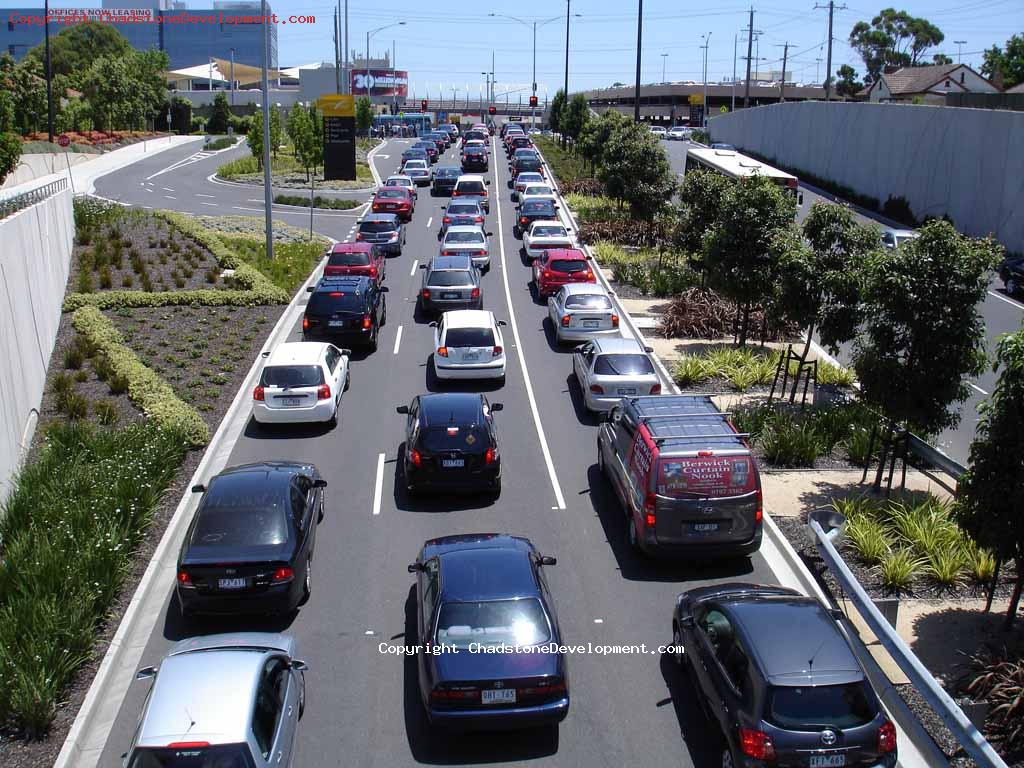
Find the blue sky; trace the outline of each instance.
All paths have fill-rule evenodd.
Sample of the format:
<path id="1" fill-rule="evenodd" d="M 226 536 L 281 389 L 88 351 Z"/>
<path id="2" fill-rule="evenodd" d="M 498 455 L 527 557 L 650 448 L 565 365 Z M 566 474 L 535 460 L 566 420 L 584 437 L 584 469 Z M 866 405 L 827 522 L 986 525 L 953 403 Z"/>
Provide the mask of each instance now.
<path id="1" fill-rule="evenodd" d="M 367 29 L 405 19 L 406 25 L 377 33 L 370 47 L 376 56 L 396 42 L 398 68 L 407 69 L 416 95 L 451 95 L 453 87 L 476 96 L 494 51 L 498 90 L 528 93 L 531 73 L 532 28 L 507 19 L 489 17 L 489 13 L 514 15 L 528 21 L 560 17 L 537 30 L 537 77 L 541 96 L 561 86 L 564 66 L 565 0 L 548 0 L 425 2 L 418 0 L 349 0 L 350 47 L 363 51 Z M 710 33 L 709 80 L 732 76 L 734 34 L 745 32 L 749 6 L 726 0 L 721 5 L 687 6 L 676 0 L 645 0 L 642 75 L 644 83 L 662 81 L 663 53 L 666 80 L 702 80 L 702 35 Z M 570 90 L 607 86 L 616 81 L 631 83 L 635 77 L 636 3 L 607 0 L 571 0 L 572 17 L 570 31 Z M 752 55 L 763 58 L 762 69 L 780 69 L 784 42 L 790 42 L 790 71 L 797 81 L 811 82 L 824 77 L 828 11 L 814 9 L 815 0 L 772 0 L 770 4 L 755 6 L 754 29 L 763 31 Z M 945 42 L 937 49 L 957 59 L 957 40 L 962 40 L 963 61 L 980 67 L 982 51 L 993 44 L 1003 45 L 1012 32 L 1024 30 L 1024 6 L 1020 0 L 937 0 L 897 3 L 893 6 L 933 21 L 945 34 Z M 276 13 L 316 15 L 317 25 L 286 25 L 279 28 L 279 54 L 283 66 L 333 59 L 332 32 L 334 2 L 330 0 L 293 0 L 274 4 Z M 835 13 L 833 71 L 845 62 L 863 72 L 861 61 L 847 44 L 850 28 L 860 19 L 868 20 L 889 3 L 852 0 L 853 6 Z M 98 7 L 98 0 L 55 0 L 54 7 Z M 32 3 L 0 0 L 0 7 L 21 7 Z M 190 0 L 189 7 L 203 7 L 203 0 Z M 739 56 L 746 54 L 741 41 Z"/>

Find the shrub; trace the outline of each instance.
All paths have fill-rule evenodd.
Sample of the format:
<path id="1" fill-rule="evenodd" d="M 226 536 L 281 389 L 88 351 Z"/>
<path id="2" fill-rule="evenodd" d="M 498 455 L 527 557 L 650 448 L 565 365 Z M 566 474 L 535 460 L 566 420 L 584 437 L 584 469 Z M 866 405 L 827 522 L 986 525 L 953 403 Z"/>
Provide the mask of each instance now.
<path id="1" fill-rule="evenodd" d="M 610 220 L 601 220 L 579 223 L 578 238 L 581 243 L 591 245 L 603 239 L 620 245 L 645 248 L 663 247 L 667 248 L 671 246 L 669 223 L 662 220 L 648 221 L 621 218 Z"/>
<path id="2" fill-rule="evenodd" d="M 871 441 L 871 428 L 854 427 L 844 443 L 847 456 L 850 462 L 858 466 L 866 466 L 870 459 L 878 458 L 880 446 L 880 439 L 876 434 L 875 444 L 869 457 L 869 448 Z"/>
<path id="3" fill-rule="evenodd" d="M 62 372 L 54 375 L 51 385 L 52 390 L 55 394 L 60 395 L 71 390 L 73 386 L 73 380 L 71 376 Z"/>
<path id="4" fill-rule="evenodd" d="M 1012 658 L 1005 648 L 1000 651 L 986 650 L 971 656 L 972 671 L 965 687 L 967 693 L 977 700 L 989 701 L 989 708 L 985 726 L 986 736 L 999 738 L 1002 742 L 1002 753 L 1007 754 L 1024 749 L 1024 657 Z"/>
<path id="5" fill-rule="evenodd" d="M 95 403 L 93 409 L 99 423 L 105 426 L 111 426 L 117 423 L 119 417 L 117 408 L 111 401 L 105 400 L 100 400 Z"/>
<path id="6" fill-rule="evenodd" d="M 565 195 L 575 195 L 600 196 L 604 194 L 605 190 L 604 185 L 599 179 L 593 178 L 581 178 L 562 183 L 559 190 Z"/>
<path id="7" fill-rule="evenodd" d="M 916 227 L 918 222 L 907 200 L 901 196 L 894 197 L 890 195 L 882 206 L 881 213 L 885 216 L 910 227 Z"/>
<path id="8" fill-rule="evenodd" d="M 822 453 L 822 441 L 812 425 L 777 419 L 766 425 L 760 439 L 761 446 L 768 461 L 779 466 L 798 467 L 813 467 L 815 459 Z"/>
<path id="9" fill-rule="evenodd" d="M 817 365 L 817 383 L 822 386 L 827 386 L 852 387 L 856 380 L 856 375 L 852 368 L 841 368 L 831 364 L 823 359 L 819 359 Z"/>
<path id="10" fill-rule="evenodd" d="M 966 567 L 974 581 L 982 584 L 989 583 L 995 574 L 996 566 L 995 556 L 990 552 L 980 547 L 971 539 L 965 536 L 963 545 Z"/>
<path id="11" fill-rule="evenodd" d="M 624 209 L 618 202 L 609 197 L 602 195 L 585 195 L 574 193 L 567 193 L 562 189 L 566 202 L 580 224 L 614 220 L 629 220 L 628 210 Z"/>
<path id="12" fill-rule="evenodd" d="M 909 587 L 913 580 L 919 573 L 923 565 L 921 558 L 909 548 L 901 548 L 887 555 L 878 566 L 884 586 L 891 590 L 903 590 Z"/>
<path id="13" fill-rule="evenodd" d="M 230 137 L 223 137 L 207 142 L 204 146 L 204 151 L 216 151 L 230 147 L 234 145 L 237 139 Z"/>
<path id="14" fill-rule="evenodd" d="M 71 370 L 78 370 L 82 365 L 84 361 L 84 356 L 81 350 L 76 345 L 72 345 L 65 349 L 63 356 L 64 367 Z"/>
<path id="15" fill-rule="evenodd" d="M 250 156 L 231 161 L 220 166 L 217 171 L 217 175 L 221 178 L 229 180 L 245 174 L 255 173 L 259 170 L 257 158 Z"/>
<path id="16" fill-rule="evenodd" d="M 347 198 L 329 198 L 316 195 L 313 199 L 313 207 L 317 208 L 341 210 L 349 210 L 364 205 L 363 201 Z M 278 204 L 305 207 L 309 207 L 310 202 L 308 196 L 279 194 L 274 196 L 274 203 Z"/>
<path id="17" fill-rule="evenodd" d="M 89 400 L 83 395 L 74 391 L 69 391 L 58 397 L 58 407 L 60 411 L 64 413 L 67 418 L 73 421 L 83 419 L 88 415 L 89 405 Z"/>
<path id="18" fill-rule="evenodd" d="M 90 374 L 84 369 L 80 369 L 75 372 L 74 379 L 77 382 L 82 383 L 88 380 Z"/>
<path id="19" fill-rule="evenodd" d="M 870 566 L 880 564 L 891 552 L 886 529 L 880 522 L 866 515 L 848 516 L 845 533 L 861 560 Z"/>

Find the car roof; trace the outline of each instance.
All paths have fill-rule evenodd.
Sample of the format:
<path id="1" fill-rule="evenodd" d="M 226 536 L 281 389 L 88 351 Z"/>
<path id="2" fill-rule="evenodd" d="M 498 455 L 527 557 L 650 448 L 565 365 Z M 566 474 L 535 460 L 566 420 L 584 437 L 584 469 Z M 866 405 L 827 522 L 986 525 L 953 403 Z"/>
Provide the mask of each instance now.
<path id="1" fill-rule="evenodd" d="M 636 339 L 620 337 L 608 337 L 606 338 L 599 338 L 592 341 L 593 346 L 598 354 L 646 354 L 644 347 Z"/>
<path id="2" fill-rule="evenodd" d="M 494 324 L 494 320 L 493 313 L 488 310 L 456 310 L 444 312 L 444 320 L 446 325 L 449 329 L 454 328 L 472 328 L 489 327 Z"/>
<path id="3" fill-rule="evenodd" d="M 482 397 L 479 393 L 463 392 L 446 392 L 420 395 L 420 403 L 419 420 L 426 426 L 452 424 L 478 424 L 481 415 L 483 403 Z"/>
<path id="4" fill-rule="evenodd" d="M 451 255 L 449 256 L 435 256 L 432 260 L 429 267 L 429 271 L 456 270 L 464 271 L 469 270 L 472 266 L 471 256 L 467 255 Z"/>
<path id="5" fill-rule="evenodd" d="M 595 295 L 608 296 L 601 286 L 594 283 L 568 283 L 561 287 L 566 291 L 566 295 Z"/>
<path id="6" fill-rule="evenodd" d="M 450 233 L 480 232 L 482 232 L 482 227 L 477 224 L 466 225 L 465 223 L 460 225 L 453 225 L 448 228 L 446 235 Z"/>
<path id="7" fill-rule="evenodd" d="M 471 545 L 465 548 L 451 550 L 440 555 L 441 601 L 466 601 L 523 597 L 539 597 L 539 590 L 529 556 L 520 547 L 476 546 Z"/>
<path id="8" fill-rule="evenodd" d="M 397 215 L 390 213 L 370 213 L 363 217 L 362 221 L 359 223 L 372 222 L 379 222 L 400 223 Z"/>
<path id="9" fill-rule="evenodd" d="M 303 341 L 301 342 L 287 342 L 279 344 L 271 353 L 264 364 L 268 366 L 287 365 L 313 365 L 318 364 L 329 344 L 322 342 Z"/>
<path id="10" fill-rule="evenodd" d="M 747 594 L 724 599 L 720 603 L 747 639 L 747 647 L 771 685 L 796 686 L 853 683 L 863 681 L 864 674 L 849 645 L 833 619 L 816 599 L 803 596 L 759 595 Z"/>
<path id="11" fill-rule="evenodd" d="M 484 176 L 477 174 L 461 174 L 458 180 L 459 182 L 466 181 L 478 181 L 482 183 L 484 182 Z"/>
<path id="12" fill-rule="evenodd" d="M 333 244 L 330 253 L 338 254 L 341 253 L 368 253 L 373 251 L 373 244 L 365 242 L 360 242 L 340 242 Z"/>
<path id="13" fill-rule="evenodd" d="M 358 293 L 366 292 L 374 283 L 373 278 L 363 275 L 336 275 L 332 276 L 324 276 L 318 282 L 315 288 L 315 293 L 348 290 Z"/>

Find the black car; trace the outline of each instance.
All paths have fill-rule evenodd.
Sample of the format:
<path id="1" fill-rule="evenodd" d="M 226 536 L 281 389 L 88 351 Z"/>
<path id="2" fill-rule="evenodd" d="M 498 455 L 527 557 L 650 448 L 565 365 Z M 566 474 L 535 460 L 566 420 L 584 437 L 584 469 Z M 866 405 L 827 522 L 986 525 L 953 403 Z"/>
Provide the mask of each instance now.
<path id="1" fill-rule="evenodd" d="M 315 286 L 307 289 L 311 294 L 304 313 L 302 324 L 304 338 L 329 337 L 333 340 L 344 340 L 347 345 L 368 347 L 372 351 L 376 350 L 380 326 L 386 323 L 386 301 L 384 295 L 389 289 L 385 286 L 379 286 L 374 278 L 362 276 L 322 277 Z"/>
<path id="2" fill-rule="evenodd" d="M 424 151 L 432 164 L 438 162 L 440 154 L 435 141 L 431 139 L 424 139 L 412 144 L 412 149 L 420 149 Z"/>
<path id="3" fill-rule="evenodd" d="M 462 174 L 462 170 L 456 166 L 440 166 L 434 169 L 431 190 L 431 195 L 451 195 L 457 181 L 458 177 Z"/>
<path id="4" fill-rule="evenodd" d="M 429 721 L 448 730 L 497 730 L 544 726 L 556 728 L 568 713 L 570 703 L 567 668 L 561 633 L 543 569 L 557 564 L 554 557 L 541 555 L 528 539 L 508 535 L 491 533 L 447 536 L 426 541 L 415 562 L 407 570 L 416 574 L 417 638 L 405 641 L 431 651 L 417 655 L 420 696 Z"/>
<path id="5" fill-rule="evenodd" d="M 310 597 L 311 570 L 317 527 L 324 515 L 324 480 L 314 465 L 289 462 L 262 462 L 225 469 L 211 480 L 208 486 L 195 485 L 191 491 L 203 494 L 177 559 L 176 591 L 182 616 L 204 613 L 288 613 Z"/>
<path id="6" fill-rule="evenodd" d="M 539 172 L 543 173 L 543 164 L 539 156 L 535 153 L 524 153 L 513 158 L 510 164 L 510 170 L 513 180 L 522 172 Z"/>
<path id="7" fill-rule="evenodd" d="M 403 469 L 405 486 L 410 496 L 427 489 L 440 491 L 487 490 L 498 496 L 501 485 L 501 465 L 499 447 L 493 413 L 502 410 L 502 403 L 490 404 L 484 395 L 473 393 L 439 393 L 416 396 L 410 405 L 397 407 L 398 413 L 407 415 L 405 447 Z"/>
<path id="8" fill-rule="evenodd" d="M 514 233 L 516 237 L 521 237 L 524 232 L 529 229 L 531 223 L 540 220 L 547 220 L 558 221 L 557 206 L 553 201 L 546 199 L 538 200 L 527 200 L 518 205 L 516 222 L 514 226 Z"/>
<path id="9" fill-rule="evenodd" d="M 461 156 L 462 169 L 465 171 L 487 171 L 489 167 L 489 153 L 485 147 L 477 146 L 463 148 Z"/>
<path id="10" fill-rule="evenodd" d="M 721 766 L 842 766 L 846 768 L 893 767 L 897 764 L 896 732 L 881 706 L 836 617 L 819 602 L 788 588 L 735 583 L 698 588 L 679 595 L 673 615 L 673 655 L 684 666 L 698 694 L 697 698 L 708 717 L 719 725 L 724 737 Z"/>
<path id="11" fill-rule="evenodd" d="M 379 245 L 386 254 L 400 256 L 406 239 L 406 233 L 401 220 L 397 214 L 385 213 L 367 214 L 360 222 L 356 235 L 356 241 Z"/>
<path id="12" fill-rule="evenodd" d="M 1018 257 L 1016 258 L 1008 258 L 1003 261 L 999 268 L 1000 279 L 1002 279 L 1006 293 L 1011 296 L 1019 296 L 1024 294 L 1024 257 Z"/>

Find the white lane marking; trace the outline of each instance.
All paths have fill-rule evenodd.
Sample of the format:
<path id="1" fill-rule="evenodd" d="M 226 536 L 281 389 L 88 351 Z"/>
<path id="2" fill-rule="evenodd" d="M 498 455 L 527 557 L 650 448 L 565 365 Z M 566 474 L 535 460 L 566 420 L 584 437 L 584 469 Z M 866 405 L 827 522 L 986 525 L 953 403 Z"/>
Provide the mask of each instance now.
<path id="1" fill-rule="evenodd" d="M 559 509 L 563 511 L 566 507 L 539 413 L 523 351 L 512 302 L 508 274 L 504 244 L 504 231 L 502 221 L 500 201 L 497 206 L 500 256 L 504 286 L 509 314 L 509 322 L 511 326 L 524 379 L 527 394 L 543 455 Z M 500 188 L 500 182 L 497 163 L 494 167 L 495 180 Z M 492 146 L 497 146 L 492 136 Z"/>
<path id="2" fill-rule="evenodd" d="M 432 221 L 432 217 L 430 217 L 427 222 L 426 227 L 429 229 L 431 227 Z"/>
<path id="3" fill-rule="evenodd" d="M 1024 304 L 1019 303 L 1007 297 L 995 292 L 991 291 L 987 291 L 988 294 L 1018 309 L 1024 309 Z"/>
<path id="4" fill-rule="evenodd" d="M 375 485 L 373 505 L 373 515 L 376 516 L 380 514 L 380 509 L 382 496 L 383 482 L 383 475 L 385 460 L 385 454 L 381 452 L 378 456 L 377 464 Z"/>
<path id="5" fill-rule="evenodd" d="M 264 199 L 260 198 L 261 199 L 247 199 L 246 202 L 264 203 Z"/>
<path id="6" fill-rule="evenodd" d="M 393 350 L 393 354 L 397 355 L 398 354 L 403 332 L 403 327 L 400 325 L 397 330 L 397 332 Z"/>
<path id="7" fill-rule="evenodd" d="M 206 194 L 196 193 L 195 197 L 213 198 L 216 196 Z"/>
<path id="8" fill-rule="evenodd" d="M 154 189 L 147 187 L 146 186 L 145 190 L 150 193 L 154 193 L 155 191 Z"/>
<path id="9" fill-rule="evenodd" d="M 410 276 L 414 276 L 418 267 L 418 259 L 414 259 L 411 269 L 410 274 Z"/>
<path id="10" fill-rule="evenodd" d="M 390 159 L 391 155 L 379 154 L 375 156 L 380 159 Z"/>
<path id="11" fill-rule="evenodd" d="M 968 382 L 971 387 L 978 392 L 983 395 L 988 396 L 989 394 L 988 392 L 976 385 L 972 382 Z"/>
<path id="12" fill-rule="evenodd" d="M 176 197 L 168 195 L 164 195 L 164 197 L 167 199 L 174 200 L 178 199 Z"/>
<path id="13" fill-rule="evenodd" d="M 200 205 L 201 204 L 213 207 L 218 207 L 218 204 L 214 203 L 209 203 L 200 201 Z"/>
<path id="14" fill-rule="evenodd" d="M 262 213 L 264 209 L 262 208 L 256 209 L 258 208 L 250 208 L 237 206 L 233 206 L 234 209 L 248 211 L 253 211 Z"/>
<path id="15" fill-rule="evenodd" d="M 163 187 L 160 188 L 164 191 L 170 192 L 174 192 L 175 190 L 171 188 Z"/>

